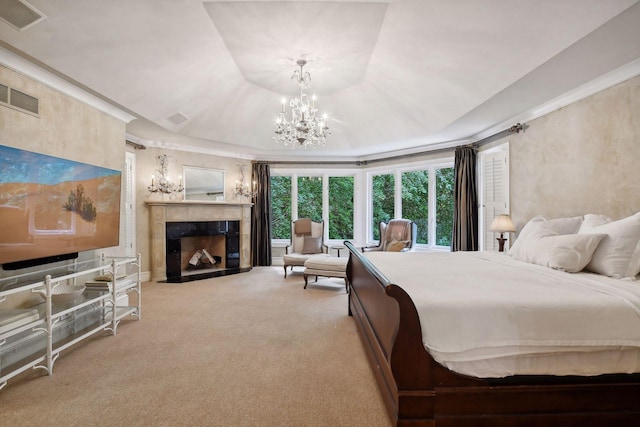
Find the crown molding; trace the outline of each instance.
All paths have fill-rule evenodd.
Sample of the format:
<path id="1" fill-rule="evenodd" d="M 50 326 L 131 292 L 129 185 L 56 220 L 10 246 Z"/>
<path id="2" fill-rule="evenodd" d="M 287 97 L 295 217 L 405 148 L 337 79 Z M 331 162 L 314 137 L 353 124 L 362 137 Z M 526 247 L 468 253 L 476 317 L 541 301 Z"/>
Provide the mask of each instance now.
<path id="1" fill-rule="evenodd" d="M 136 117 L 96 96 L 80 88 L 61 77 L 56 75 L 12 52 L 1 46 L 0 47 L 0 63 L 18 73 L 22 74 L 39 82 L 57 91 L 89 105 L 126 123 L 128 123 Z"/>

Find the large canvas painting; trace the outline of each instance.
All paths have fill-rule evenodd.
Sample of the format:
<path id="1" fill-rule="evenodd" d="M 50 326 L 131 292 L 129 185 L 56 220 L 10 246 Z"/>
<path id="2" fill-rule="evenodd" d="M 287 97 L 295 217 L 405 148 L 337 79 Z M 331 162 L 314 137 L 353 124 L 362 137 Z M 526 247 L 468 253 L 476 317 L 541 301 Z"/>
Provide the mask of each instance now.
<path id="1" fill-rule="evenodd" d="M 2 227 L 0 234 L 0 264 L 42 258 L 119 245 L 121 171 L 105 168 L 0 145 L 0 223 Z"/>

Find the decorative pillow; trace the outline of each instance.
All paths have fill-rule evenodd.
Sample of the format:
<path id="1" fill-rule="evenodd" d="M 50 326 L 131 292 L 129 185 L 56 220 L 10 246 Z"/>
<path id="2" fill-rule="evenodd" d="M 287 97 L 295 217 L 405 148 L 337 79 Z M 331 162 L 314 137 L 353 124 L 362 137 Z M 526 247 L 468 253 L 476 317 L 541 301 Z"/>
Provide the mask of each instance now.
<path id="1" fill-rule="evenodd" d="M 570 234 L 558 235 L 549 230 L 541 229 L 535 234 L 529 237 L 518 254 L 517 259 L 530 263 L 544 266 L 573 273 L 582 271 L 592 258 L 594 252 L 605 235 L 603 234 Z"/>
<path id="2" fill-rule="evenodd" d="M 558 235 L 573 234 L 577 233 L 582 221 L 582 217 L 559 218 L 548 220 L 541 216 L 536 216 L 527 223 L 520 232 L 517 238 L 512 244 L 509 253 L 512 257 L 519 259 L 523 256 L 520 252 L 528 239 L 532 236 L 542 237 L 542 235 Z M 539 231 L 543 229 L 548 232 L 540 234 Z"/>
<path id="3" fill-rule="evenodd" d="M 640 267 L 640 251 L 637 247 L 640 243 L 640 211 L 634 215 L 615 221 L 603 216 L 587 214 L 579 230 L 579 234 L 607 234 L 594 253 L 592 259 L 585 269 L 593 272 L 616 278 L 633 278 L 638 274 Z"/>
<path id="4" fill-rule="evenodd" d="M 409 240 L 403 240 L 401 241 L 394 240 L 387 242 L 386 249 L 386 251 L 394 252 L 398 252 L 401 251 L 409 246 L 410 242 Z"/>
<path id="5" fill-rule="evenodd" d="M 304 236 L 304 242 L 302 252 L 304 254 L 311 254 L 322 253 L 322 237 L 316 237 Z"/>

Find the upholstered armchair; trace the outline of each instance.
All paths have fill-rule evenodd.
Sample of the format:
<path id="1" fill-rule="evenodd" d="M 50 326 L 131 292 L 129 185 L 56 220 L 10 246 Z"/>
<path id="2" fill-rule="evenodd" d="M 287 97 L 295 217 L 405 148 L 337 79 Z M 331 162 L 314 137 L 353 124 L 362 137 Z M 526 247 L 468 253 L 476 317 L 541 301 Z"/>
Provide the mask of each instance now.
<path id="1" fill-rule="evenodd" d="M 284 264 L 284 271 L 285 279 L 287 276 L 287 267 L 291 267 L 292 272 L 294 266 L 304 266 L 305 261 L 311 257 L 316 256 L 328 256 L 328 248 L 324 241 L 324 221 L 317 222 L 312 221 L 308 218 L 301 218 L 292 222 L 291 229 L 291 243 L 284 248 L 286 252 L 283 258 Z"/>
<path id="2" fill-rule="evenodd" d="M 416 243 L 417 231 L 417 226 L 413 221 L 406 219 L 392 219 L 388 224 L 383 222 L 379 222 L 380 234 L 380 239 L 377 246 L 362 247 L 363 252 L 370 251 L 408 251 L 412 250 Z"/>

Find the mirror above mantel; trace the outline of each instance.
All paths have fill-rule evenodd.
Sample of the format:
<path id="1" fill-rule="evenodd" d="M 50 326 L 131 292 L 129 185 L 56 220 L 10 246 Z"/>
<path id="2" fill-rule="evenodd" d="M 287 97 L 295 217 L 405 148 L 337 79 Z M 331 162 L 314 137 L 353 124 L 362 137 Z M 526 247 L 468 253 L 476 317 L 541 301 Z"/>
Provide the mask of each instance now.
<path id="1" fill-rule="evenodd" d="M 224 170 L 189 166 L 183 166 L 184 188 L 184 200 L 220 201 L 224 201 L 225 179 L 225 174 Z"/>

